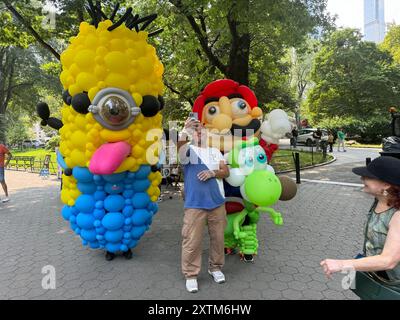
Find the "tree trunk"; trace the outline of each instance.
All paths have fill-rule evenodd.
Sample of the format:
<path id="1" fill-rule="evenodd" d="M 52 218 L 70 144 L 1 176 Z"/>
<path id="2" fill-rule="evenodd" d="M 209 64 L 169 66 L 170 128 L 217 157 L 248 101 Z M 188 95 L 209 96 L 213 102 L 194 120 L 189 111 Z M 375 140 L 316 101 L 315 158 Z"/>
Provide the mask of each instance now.
<path id="1" fill-rule="evenodd" d="M 251 40 L 248 26 L 249 16 L 249 0 L 240 0 L 240 9 L 238 8 L 237 1 L 234 0 L 227 16 L 228 24 L 232 39 L 231 40 L 231 45 L 229 59 L 229 64 L 227 68 L 226 76 L 231 79 L 236 81 L 244 85 L 249 85 L 249 60 Z M 239 21 L 240 17 L 243 21 Z"/>
<path id="2" fill-rule="evenodd" d="M 16 58 L 16 54 L 10 48 L 6 48 L 4 52 L 4 56 L 2 55 L 2 59 L 0 62 L 0 73 L 1 77 L 0 92 L 0 114 L 5 114 L 9 102 L 11 98 L 13 85 L 14 71 L 15 64 Z"/>
<path id="3" fill-rule="evenodd" d="M 250 42 L 250 34 L 244 34 L 236 40 L 232 40 L 232 48 L 230 54 L 229 65 L 227 69 L 227 77 L 240 83 L 247 86 L 249 85 L 249 64 Z"/>

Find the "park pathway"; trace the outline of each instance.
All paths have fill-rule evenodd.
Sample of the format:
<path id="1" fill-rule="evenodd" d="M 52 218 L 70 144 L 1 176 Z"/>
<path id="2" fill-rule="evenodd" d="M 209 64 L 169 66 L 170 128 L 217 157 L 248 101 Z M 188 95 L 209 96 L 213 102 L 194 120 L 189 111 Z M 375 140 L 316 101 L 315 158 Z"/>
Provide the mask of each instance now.
<path id="1" fill-rule="evenodd" d="M 336 161 L 332 162 L 331 164 L 304 170 L 301 171 L 301 178 L 306 181 L 309 180 L 316 183 L 321 182 L 326 182 L 336 184 L 354 184 L 356 187 L 361 185 L 360 177 L 352 173 L 352 168 L 366 165 L 366 158 L 370 158 L 373 159 L 380 156 L 379 149 L 372 149 L 348 148 L 346 152 L 337 152 L 336 148 L 332 154 L 332 155 L 336 157 Z M 290 173 L 288 176 L 295 177 L 295 173 Z"/>
<path id="2" fill-rule="evenodd" d="M 302 172 L 303 181 L 294 200 L 287 202 L 280 202 L 274 207 L 283 213 L 284 227 L 275 227 L 266 215 L 262 217 L 258 226 L 259 252 L 254 264 L 246 264 L 240 261 L 238 256 L 227 256 L 225 268 L 227 282 L 221 285 L 215 284 L 206 272 L 208 252 L 208 239 L 204 242 L 203 269 L 199 279 L 199 292 L 193 295 L 186 292 L 180 269 L 180 254 L 183 199 L 176 195 L 171 199 L 165 197 L 149 231 L 144 235 L 139 244 L 133 251 L 133 259 L 128 261 L 120 257 L 111 262 L 105 261 L 103 252 L 82 247 L 80 239 L 70 229 L 60 214 L 59 183 L 56 179 L 42 180 L 36 174 L 6 171 L 12 201 L 0 205 L 0 293 L 0 299 L 229 299 L 358 299 L 352 292 L 341 287 L 341 281 L 344 275 L 338 274 L 331 280 L 326 279 L 318 263 L 325 258 L 350 258 L 360 251 L 362 244 L 362 225 L 371 200 L 356 187 L 308 182 L 305 179 L 316 179 L 346 182 L 353 182 L 351 167 L 363 163 L 368 152 L 350 152 L 346 154 L 339 153 L 337 163 Z M 56 290 L 46 290 L 42 288 L 42 268 L 48 265 L 54 266 L 56 271 Z"/>

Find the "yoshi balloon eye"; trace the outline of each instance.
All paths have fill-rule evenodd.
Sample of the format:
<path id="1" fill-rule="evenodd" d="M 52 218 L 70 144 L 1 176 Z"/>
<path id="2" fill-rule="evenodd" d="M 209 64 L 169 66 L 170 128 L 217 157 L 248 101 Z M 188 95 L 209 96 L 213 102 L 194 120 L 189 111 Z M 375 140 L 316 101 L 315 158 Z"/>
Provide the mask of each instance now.
<path id="1" fill-rule="evenodd" d="M 257 156 L 257 160 L 261 163 L 265 163 L 267 160 L 267 159 L 266 155 L 262 154 L 260 154 Z"/>
<path id="2" fill-rule="evenodd" d="M 246 166 L 250 166 L 249 167 L 253 166 L 253 158 L 247 158 L 245 161 Z"/>

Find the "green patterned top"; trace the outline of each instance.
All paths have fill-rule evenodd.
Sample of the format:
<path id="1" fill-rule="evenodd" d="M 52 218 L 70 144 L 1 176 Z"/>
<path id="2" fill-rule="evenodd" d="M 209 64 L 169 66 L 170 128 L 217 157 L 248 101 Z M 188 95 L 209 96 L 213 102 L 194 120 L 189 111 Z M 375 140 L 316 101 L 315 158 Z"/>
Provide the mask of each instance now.
<path id="1" fill-rule="evenodd" d="M 399 210 L 395 208 L 391 208 L 379 214 L 375 212 L 378 201 L 375 201 L 368 214 L 368 220 L 366 224 L 365 233 L 365 237 L 364 254 L 367 256 L 375 256 L 381 254 L 383 250 L 388 232 L 389 228 L 389 224 L 393 215 Z M 387 270 L 386 272 L 390 280 L 400 280 L 400 263 L 392 270 Z"/>

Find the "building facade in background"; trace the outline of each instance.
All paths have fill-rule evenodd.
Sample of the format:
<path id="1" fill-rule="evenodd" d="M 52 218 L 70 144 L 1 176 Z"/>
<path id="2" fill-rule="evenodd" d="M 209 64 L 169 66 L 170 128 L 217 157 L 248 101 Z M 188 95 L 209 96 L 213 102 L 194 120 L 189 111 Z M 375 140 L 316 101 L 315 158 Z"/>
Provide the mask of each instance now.
<path id="1" fill-rule="evenodd" d="M 379 43 L 383 42 L 386 32 L 385 16 L 384 7 L 384 0 L 364 0 L 364 40 L 374 42 L 378 44 Z"/>

